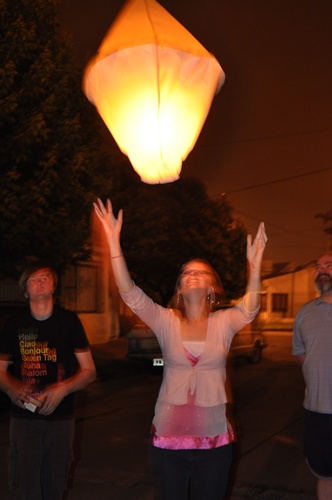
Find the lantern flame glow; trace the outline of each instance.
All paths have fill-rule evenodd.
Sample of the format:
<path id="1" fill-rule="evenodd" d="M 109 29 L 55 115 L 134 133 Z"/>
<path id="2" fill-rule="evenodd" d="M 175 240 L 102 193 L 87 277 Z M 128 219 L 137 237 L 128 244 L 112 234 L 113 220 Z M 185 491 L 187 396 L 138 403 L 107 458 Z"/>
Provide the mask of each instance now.
<path id="1" fill-rule="evenodd" d="M 214 96 L 223 84 L 225 76 L 217 60 L 179 23 L 159 4 L 154 0 L 129 0 L 114 22 L 101 45 L 97 54 L 86 68 L 83 85 L 86 96 L 96 107 L 122 152 L 126 155 L 143 181 L 149 184 L 171 182 L 179 178 L 183 162 L 195 144 L 208 114 Z"/>

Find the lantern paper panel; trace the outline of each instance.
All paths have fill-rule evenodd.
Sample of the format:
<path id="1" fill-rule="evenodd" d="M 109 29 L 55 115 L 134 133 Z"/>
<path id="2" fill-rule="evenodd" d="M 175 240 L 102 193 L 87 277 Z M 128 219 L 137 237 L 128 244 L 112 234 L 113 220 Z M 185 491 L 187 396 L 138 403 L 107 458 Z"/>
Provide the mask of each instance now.
<path id="1" fill-rule="evenodd" d="M 134 168 L 144 182 L 151 183 L 171 182 L 179 178 L 182 163 L 194 146 L 207 116 L 214 96 L 224 82 L 224 74 L 217 60 L 177 21 L 159 4 L 153 0 L 129 0 L 111 27 L 100 47 L 98 53 L 89 64 L 85 72 L 84 81 L 84 90 L 88 98 L 96 107 L 123 153 L 127 155 Z"/>

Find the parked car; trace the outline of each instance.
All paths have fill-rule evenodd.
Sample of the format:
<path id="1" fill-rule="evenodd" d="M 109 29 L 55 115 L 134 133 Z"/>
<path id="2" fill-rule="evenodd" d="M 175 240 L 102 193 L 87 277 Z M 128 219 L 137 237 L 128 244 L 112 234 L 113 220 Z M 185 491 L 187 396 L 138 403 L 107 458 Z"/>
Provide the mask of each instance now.
<path id="1" fill-rule="evenodd" d="M 163 360 L 161 350 L 157 339 L 151 329 L 147 327 L 144 323 L 138 322 L 131 331 L 127 334 L 128 348 L 128 359 L 155 367 L 163 366 Z M 263 350 L 266 346 L 265 340 L 261 330 L 255 328 L 255 324 L 250 323 L 236 334 L 231 345 L 230 351 L 230 355 L 236 357 L 246 357 L 250 363 L 256 363 L 261 362 Z"/>
<path id="2" fill-rule="evenodd" d="M 137 322 L 127 335 L 128 347 L 128 358 L 132 361 L 149 366 L 149 365 L 154 367 L 163 366 L 162 355 L 158 340 L 150 328 L 146 326 L 143 322 Z"/>
<path id="3" fill-rule="evenodd" d="M 247 358 L 249 362 L 253 363 L 257 363 L 261 361 L 263 353 L 263 349 L 267 346 L 262 331 L 258 329 L 255 329 L 255 325 L 251 323 L 245 327 L 237 333 L 233 339 L 230 350 L 230 354 L 235 357 L 243 357 Z"/>

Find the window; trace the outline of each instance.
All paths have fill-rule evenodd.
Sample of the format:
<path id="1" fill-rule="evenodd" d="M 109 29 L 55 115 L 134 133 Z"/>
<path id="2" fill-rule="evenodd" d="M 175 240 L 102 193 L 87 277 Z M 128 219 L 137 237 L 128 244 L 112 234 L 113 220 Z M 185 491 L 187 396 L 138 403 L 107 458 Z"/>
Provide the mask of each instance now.
<path id="1" fill-rule="evenodd" d="M 261 298 L 260 311 L 263 312 L 267 311 L 267 294 L 265 293 L 261 293 Z"/>
<path id="2" fill-rule="evenodd" d="M 101 271 L 98 266 L 88 265 L 79 265 L 68 268 L 62 277 L 61 296 L 61 302 L 64 307 L 79 313 L 92 313 L 103 312 L 103 307 L 100 298 L 102 295 L 102 282 Z"/>
<path id="3" fill-rule="evenodd" d="M 288 308 L 288 294 L 284 293 L 276 293 L 272 294 L 272 311 L 275 312 L 287 312 Z"/>
<path id="4" fill-rule="evenodd" d="M 16 280 L 2 280 L 0 283 L 0 305 L 17 305 L 26 304 L 26 300 L 24 297 L 22 290 L 20 290 L 19 286 Z"/>

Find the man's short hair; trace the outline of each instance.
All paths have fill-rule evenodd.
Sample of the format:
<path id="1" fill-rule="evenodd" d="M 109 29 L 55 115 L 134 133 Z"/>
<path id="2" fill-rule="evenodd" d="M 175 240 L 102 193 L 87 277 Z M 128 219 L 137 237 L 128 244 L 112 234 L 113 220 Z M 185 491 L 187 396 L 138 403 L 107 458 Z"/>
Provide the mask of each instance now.
<path id="1" fill-rule="evenodd" d="M 35 263 L 27 266 L 23 272 L 19 280 L 19 285 L 20 289 L 24 292 L 26 292 L 26 285 L 29 278 L 32 274 L 42 269 L 48 269 L 52 275 L 53 279 L 54 290 L 56 288 L 58 280 L 58 276 L 54 268 L 48 264 L 42 263 Z"/>

